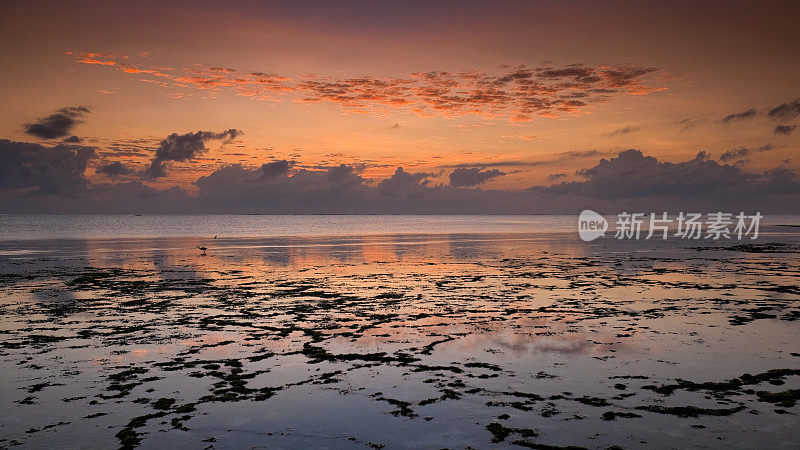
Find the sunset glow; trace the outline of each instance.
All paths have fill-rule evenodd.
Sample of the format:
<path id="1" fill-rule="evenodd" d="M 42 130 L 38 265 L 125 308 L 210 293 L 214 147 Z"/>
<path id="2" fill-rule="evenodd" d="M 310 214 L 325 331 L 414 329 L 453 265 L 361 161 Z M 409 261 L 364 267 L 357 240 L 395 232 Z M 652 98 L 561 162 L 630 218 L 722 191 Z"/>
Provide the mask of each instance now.
<path id="1" fill-rule="evenodd" d="M 510 192 L 586 180 L 584 170 L 631 148 L 667 164 L 691 161 L 702 151 L 705 159 L 738 168 L 744 178 L 779 172 L 793 174 L 798 168 L 798 59 L 797 4 L 774 1 L 768 9 L 749 3 L 659 5 L 619 2 L 495 2 L 437 2 L 436 6 L 309 2 L 293 7 L 281 3 L 239 2 L 234 9 L 215 2 L 170 3 L 168 8 L 149 2 L 54 3 L 45 8 L 33 2 L 3 4 L 2 46 L 7 63 L 0 73 L 0 92 L 7 105 L 0 114 L 0 136 L 12 141 L 91 148 L 94 154 L 74 163 L 86 170 L 59 176 L 74 177 L 85 191 L 69 193 L 71 209 L 101 212 L 112 199 L 93 191 L 107 185 L 160 197 L 161 211 L 173 208 L 164 189 L 193 198 L 198 194 L 197 180 L 234 164 L 249 172 L 271 162 L 286 161 L 288 179 L 303 171 L 322 172 L 344 164 L 369 187 L 389 178 L 401 167 L 426 188 L 451 186 L 450 174 L 459 167 L 476 171 L 479 176 L 463 188 Z M 168 135 L 238 129 L 235 139 L 200 141 L 193 152 L 165 159 L 158 175 L 149 170 L 158 147 Z M 53 133 L 38 133 L 30 127 L 67 108 L 84 107 Z M 0 205 L 7 211 L 48 209 L 43 206 L 7 200 Z M 10 189 L 49 190 L 33 180 L 7 184 Z"/>

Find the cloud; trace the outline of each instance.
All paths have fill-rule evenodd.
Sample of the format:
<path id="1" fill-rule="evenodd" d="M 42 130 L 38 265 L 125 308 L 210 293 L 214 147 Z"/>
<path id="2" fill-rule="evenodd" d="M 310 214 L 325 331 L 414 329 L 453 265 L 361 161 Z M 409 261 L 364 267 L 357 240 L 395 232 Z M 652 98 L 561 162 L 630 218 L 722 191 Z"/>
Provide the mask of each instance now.
<path id="1" fill-rule="evenodd" d="M 166 171 L 165 162 L 170 161 L 182 162 L 194 159 L 198 155 L 207 151 L 206 142 L 213 140 L 221 140 L 225 143 L 229 143 L 242 134 L 241 130 L 229 129 L 222 132 L 197 131 L 197 132 L 182 134 L 172 133 L 168 137 L 161 141 L 149 166 L 146 170 L 146 174 L 152 178 L 162 177 L 166 175 Z"/>
<path id="2" fill-rule="evenodd" d="M 788 103 L 784 103 L 769 110 L 768 115 L 770 118 L 778 120 L 788 120 L 793 119 L 800 116 L 800 99 L 796 99 L 793 101 Z"/>
<path id="3" fill-rule="evenodd" d="M 344 164 L 339 164 L 341 165 L 328 167 L 324 173 L 327 181 L 329 185 L 339 188 L 349 186 L 361 185 L 365 180 L 359 175 L 363 167 Z M 297 175 L 304 176 L 309 176 L 315 173 L 313 172 L 305 170 L 298 173 Z"/>
<path id="4" fill-rule="evenodd" d="M 750 149 L 750 148 L 741 147 L 730 150 L 725 152 L 720 156 L 720 160 L 724 162 L 731 161 L 743 158 L 749 155 L 754 152 L 762 152 L 771 150 L 775 147 L 771 144 L 766 144 L 760 147 Z"/>
<path id="5" fill-rule="evenodd" d="M 268 178 L 261 176 L 259 168 L 253 169 L 239 165 L 232 165 L 218 170 L 197 180 L 198 194 L 195 205 L 199 210 L 209 212 L 247 212 L 341 214 L 459 213 L 497 210 L 510 211 L 519 207 L 518 192 L 489 191 L 432 185 L 428 182 L 429 173 L 411 173 L 398 166 L 392 176 L 375 184 L 359 175 L 359 166 L 330 166 L 320 170 L 301 169 L 289 174 Z"/>
<path id="6" fill-rule="evenodd" d="M 749 155 L 750 151 L 749 149 L 743 147 L 734 149 L 725 152 L 720 156 L 720 160 L 725 162 L 743 158 Z"/>
<path id="7" fill-rule="evenodd" d="M 65 107 L 60 109 L 55 113 L 45 117 L 40 118 L 36 122 L 24 124 L 25 132 L 29 135 L 43 139 L 54 139 L 68 136 L 84 115 L 90 112 L 89 108 L 82 106 L 76 106 L 74 107 Z"/>
<path id="8" fill-rule="evenodd" d="M 762 198 L 761 207 L 769 206 L 762 200 L 770 194 L 790 194 L 800 195 L 800 184 L 791 172 L 757 174 L 746 172 L 738 167 L 719 163 L 708 158 L 707 154 L 700 152 L 694 159 L 680 163 L 660 162 L 652 156 L 646 156 L 639 150 L 631 149 L 620 153 L 614 158 L 601 160 L 596 166 L 578 172 L 586 181 L 563 183 L 533 190 L 542 193 L 579 195 L 602 199 L 624 199 L 652 197 L 675 197 L 696 201 L 700 199 L 712 206 L 720 207 L 733 201 L 745 202 L 749 199 Z"/>
<path id="9" fill-rule="evenodd" d="M 271 178 L 281 176 L 288 174 L 291 168 L 294 164 L 294 161 L 282 160 L 277 160 L 262 165 L 261 168 L 262 176 L 266 178 Z"/>
<path id="10" fill-rule="evenodd" d="M 116 177 L 124 175 L 128 175 L 133 174 L 135 170 L 125 165 L 118 161 L 109 163 L 96 167 L 96 173 L 104 175 L 110 177 Z"/>
<path id="11" fill-rule="evenodd" d="M 87 164 L 95 155 L 94 147 L 72 146 L 60 144 L 54 147 L 45 147 L 38 144 L 0 140 L 0 190 L 22 189 L 25 195 L 74 193 L 85 189 L 88 182 L 84 175 Z"/>
<path id="12" fill-rule="evenodd" d="M 558 153 L 547 159 L 535 161 L 514 160 L 500 161 L 482 161 L 467 163 L 440 165 L 438 167 L 443 169 L 456 168 L 462 168 L 479 167 L 483 168 L 490 167 L 534 167 L 551 165 L 575 159 L 582 159 L 591 158 L 608 154 L 607 152 L 603 152 L 596 150 L 588 150 L 584 151 L 571 151 Z"/>
<path id="13" fill-rule="evenodd" d="M 601 156 L 605 153 L 597 150 L 588 150 L 584 151 L 572 151 L 559 154 L 564 157 L 560 159 L 577 158 L 583 158 Z"/>
<path id="14" fill-rule="evenodd" d="M 277 74 L 198 66 L 183 69 L 149 67 L 116 57 L 104 59 L 98 54 L 71 53 L 81 62 L 136 75 L 140 80 L 176 90 L 191 88 L 205 91 L 232 90 L 238 95 L 260 100 L 279 101 L 287 97 L 303 103 L 333 102 L 346 111 L 382 115 L 393 109 L 425 117 L 436 116 L 448 117 L 470 115 L 514 121 L 528 121 L 538 117 L 555 117 L 565 113 L 588 112 L 594 103 L 606 101 L 614 96 L 650 94 L 667 88 L 648 86 L 648 76 L 658 73 L 657 69 L 626 65 L 614 66 L 573 64 L 561 67 L 504 66 L 500 73 L 487 73 L 471 70 L 457 72 L 441 71 L 416 72 L 399 77 L 356 76 L 347 78 L 308 74 L 295 79 Z M 182 97 L 182 91 L 171 93 Z"/>
<path id="15" fill-rule="evenodd" d="M 774 128 L 773 133 L 778 134 L 788 135 L 792 134 L 798 127 L 797 125 L 778 125 Z"/>
<path id="16" fill-rule="evenodd" d="M 637 80 L 643 76 L 657 71 L 655 68 L 644 68 L 628 66 L 621 66 L 616 68 L 609 68 L 600 72 L 600 75 L 604 80 L 603 86 L 607 87 L 616 88 L 625 87 L 638 84 Z"/>
<path id="17" fill-rule="evenodd" d="M 564 179 L 567 177 L 567 173 L 553 173 L 555 174 L 550 174 L 547 178 L 548 181 L 556 181 Z"/>
<path id="18" fill-rule="evenodd" d="M 429 173 L 411 173 L 407 172 L 401 167 L 397 167 L 395 173 L 390 177 L 379 182 L 377 187 L 381 194 L 387 195 L 419 196 L 424 194 L 427 189 L 428 182 L 427 178 L 432 175 Z"/>
<path id="19" fill-rule="evenodd" d="M 474 168 L 456 168 L 449 176 L 451 186 L 462 187 L 476 186 L 496 177 L 502 176 L 508 174 L 497 169 L 482 170 L 481 168 L 472 167 Z"/>
<path id="20" fill-rule="evenodd" d="M 330 166 L 320 170 L 299 169 L 291 173 L 287 171 L 265 176 L 262 167 L 250 168 L 240 165 L 232 165 L 221 168 L 206 176 L 200 177 L 195 183 L 198 188 L 198 203 L 213 210 L 231 212 L 281 211 L 286 212 L 309 213 L 317 212 L 321 213 L 350 212 L 354 210 L 368 210 L 374 206 L 378 193 L 377 189 L 367 185 L 367 181 L 359 175 L 359 167 L 344 165 Z M 373 197 L 367 204 L 367 197 Z"/>
<path id="21" fill-rule="evenodd" d="M 681 132 L 687 131 L 706 121 L 708 119 L 692 117 L 688 117 L 674 122 L 673 123 L 681 127 Z"/>
<path id="22" fill-rule="evenodd" d="M 737 166 L 716 162 L 702 152 L 688 161 L 666 163 L 632 148 L 578 171 L 579 180 L 567 182 L 565 173 L 552 174 L 549 181 L 561 181 L 551 186 L 535 186 L 525 190 L 498 190 L 478 187 L 480 183 L 499 175 L 498 170 L 481 167 L 458 167 L 450 185 L 434 184 L 429 180 L 442 174 L 408 172 L 399 166 L 389 178 L 376 183 L 361 174 L 367 164 L 334 165 L 316 168 L 297 168 L 290 160 L 276 160 L 253 166 L 233 165 L 223 167 L 195 180 L 196 191 L 191 194 L 181 188 L 155 189 L 136 181 L 91 184 L 83 174 L 96 151 L 90 147 L 60 145 L 49 147 L 31 143 L 0 141 L 0 212 L 95 213 L 258 213 L 277 214 L 518 214 L 551 213 L 574 214 L 585 208 L 613 214 L 623 211 L 659 212 L 664 211 L 760 211 L 764 213 L 800 213 L 800 184 L 794 172 L 780 168 L 761 173 L 748 172 Z M 128 172 L 122 164 L 104 163 L 97 172 Z"/>
<path id="23" fill-rule="evenodd" d="M 227 166 L 197 180 L 198 194 L 174 208 L 196 212 L 217 213 L 285 213 L 392 214 L 415 213 L 433 214 L 512 213 L 575 213 L 586 208 L 613 213 L 623 211 L 725 211 L 800 212 L 800 185 L 794 172 L 783 170 L 754 173 L 711 160 L 702 152 L 694 159 L 678 163 L 662 162 L 637 150 L 628 150 L 580 171 L 583 180 L 514 191 L 484 189 L 470 186 L 434 185 L 428 181 L 432 174 L 408 172 L 399 166 L 391 177 L 375 184 L 361 176 L 359 166 L 331 166 L 316 170 L 300 169 L 265 178 L 260 167 Z M 165 193 L 159 191 L 150 193 L 155 202 L 164 202 Z M 165 210 L 166 205 L 148 204 L 147 209 Z M 172 192 L 168 198 L 179 198 L 181 194 Z"/>
<path id="24" fill-rule="evenodd" d="M 109 157 L 146 157 L 152 155 L 152 148 L 160 141 L 153 139 L 124 139 L 111 141 L 101 152 L 102 156 Z"/>
<path id="25" fill-rule="evenodd" d="M 746 120 L 754 117 L 757 115 L 757 111 L 755 108 L 751 108 L 745 111 L 728 115 L 721 119 L 721 122 L 725 124 L 729 124 L 733 122 Z"/>
<path id="26" fill-rule="evenodd" d="M 487 167 L 515 167 L 528 166 L 532 167 L 550 164 L 556 160 L 529 161 L 517 160 L 495 161 L 489 160 L 487 161 L 480 161 L 465 163 L 451 164 L 439 165 L 438 168 L 445 169 L 457 168 L 480 167 L 484 168 Z"/>
<path id="27" fill-rule="evenodd" d="M 641 128 L 642 127 L 634 126 L 628 126 L 623 128 L 615 130 L 609 133 L 606 133 L 605 136 L 611 137 L 624 135 L 632 133 L 640 130 Z"/>

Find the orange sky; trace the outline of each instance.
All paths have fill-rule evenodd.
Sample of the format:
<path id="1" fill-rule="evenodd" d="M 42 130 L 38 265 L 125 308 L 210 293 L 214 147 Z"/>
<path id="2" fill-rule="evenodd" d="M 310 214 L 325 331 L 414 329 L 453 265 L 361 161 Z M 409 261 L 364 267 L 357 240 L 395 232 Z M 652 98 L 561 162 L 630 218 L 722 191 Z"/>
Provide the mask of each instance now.
<path id="1" fill-rule="evenodd" d="M 5 2 L 0 6 L 3 64 L 0 68 L 0 136 L 11 140 L 43 142 L 26 134 L 23 126 L 66 106 L 86 105 L 91 110 L 72 131 L 84 144 L 98 147 L 101 156 L 86 171 L 91 181 L 105 181 L 93 168 L 116 160 L 144 170 L 161 140 L 172 133 L 235 128 L 244 132 L 232 143 L 210 142 L 208 152 L 190 161 L 170 163 L 168 177 L 145 182 L 155 187 L 178 185 L 192 190 L 192 181 L 226 164 L 237 163 L 255 167 L 274 159 L 296 160 L 295 169 L 345 164 L 361 164 L 365 178 L 388 178 L 399 164 L 408 171 L 434 173 L 433 181 L 444 183 L 455 166 L 496 167 L 506 174 L 483 183 L 482 188 L 517 189 L 552 183 L 552 174 L 564 174 L 558 181 L 575 179 L 575 172 L 630 147 L 665 161 L 684 161 L 704 149 L 715 159 L 732 150 L 747 147 L 749 155 L 738 160 L 740 167 L 757 173 L 780 167 L 796 169 L 800 132 L 775 133 L 777 125 L 793 126 L 799 121 L 769 116 L 769 110 L 800 97 L 800 37 L 797 2 L 754 3 L 698 2 L 663 5 L 638 2 L 463 2 L 380 4 L 376 2 L 303 2 L 288 4 L 253 2 L 139 2 L 130 5 L 123 2 Z M 755 113 L 723 118 L 755 109 Z"/>

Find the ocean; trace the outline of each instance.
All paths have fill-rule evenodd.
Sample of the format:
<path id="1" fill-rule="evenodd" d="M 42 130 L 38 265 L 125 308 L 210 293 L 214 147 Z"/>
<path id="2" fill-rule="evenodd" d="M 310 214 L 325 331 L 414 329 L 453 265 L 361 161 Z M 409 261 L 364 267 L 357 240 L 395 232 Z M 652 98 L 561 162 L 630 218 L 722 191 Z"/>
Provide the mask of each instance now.
<path id="1" fill-rule="evenodd" d="M 608 236 L 586 243 L 578 237 L 577 216 L 56 216 L 0 215 L 0 416 L 0 446 L 54 447 L 67 442 L 82 448 L 110 447 L 329 448 L 484 448 L 490 445 L 681 448 L 709 442 L 728 447 L 797 448 L 796 418 L 800 389 L 800 285 L 800 216 L 767 216 L 757 240 L 618 240 Z"/>
<path id="2" fill-rule="evenodd" d="M 188 237 L 222 237 L 229 238 L 250 237 L 319 236 L 437 234 L 475 233 L 480 234 L 507 233 L 572 233 L 577 238 L 577 216 L 569 215 L 48 215 L 0 214 L 0 241 L 63 239 L 114 239 Z M 776 215 L 764 217 L 762 226 L 791 225 L 800 226 L 800 215 Z M 615 216 L 605 216 L 613 226 Z"/>

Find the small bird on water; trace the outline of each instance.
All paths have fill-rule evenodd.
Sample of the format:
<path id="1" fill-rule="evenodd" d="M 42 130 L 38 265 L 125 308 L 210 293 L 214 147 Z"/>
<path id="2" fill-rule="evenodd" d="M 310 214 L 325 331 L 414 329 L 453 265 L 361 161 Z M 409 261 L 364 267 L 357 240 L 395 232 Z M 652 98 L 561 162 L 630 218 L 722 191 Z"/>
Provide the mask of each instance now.
<path id="1" fill-rule="evenodd" d="M 206 253 L 207 247 L 202 246 L 198 246 L 196 247 L 202 251 L 202 255 L 206 255 Z"/>

